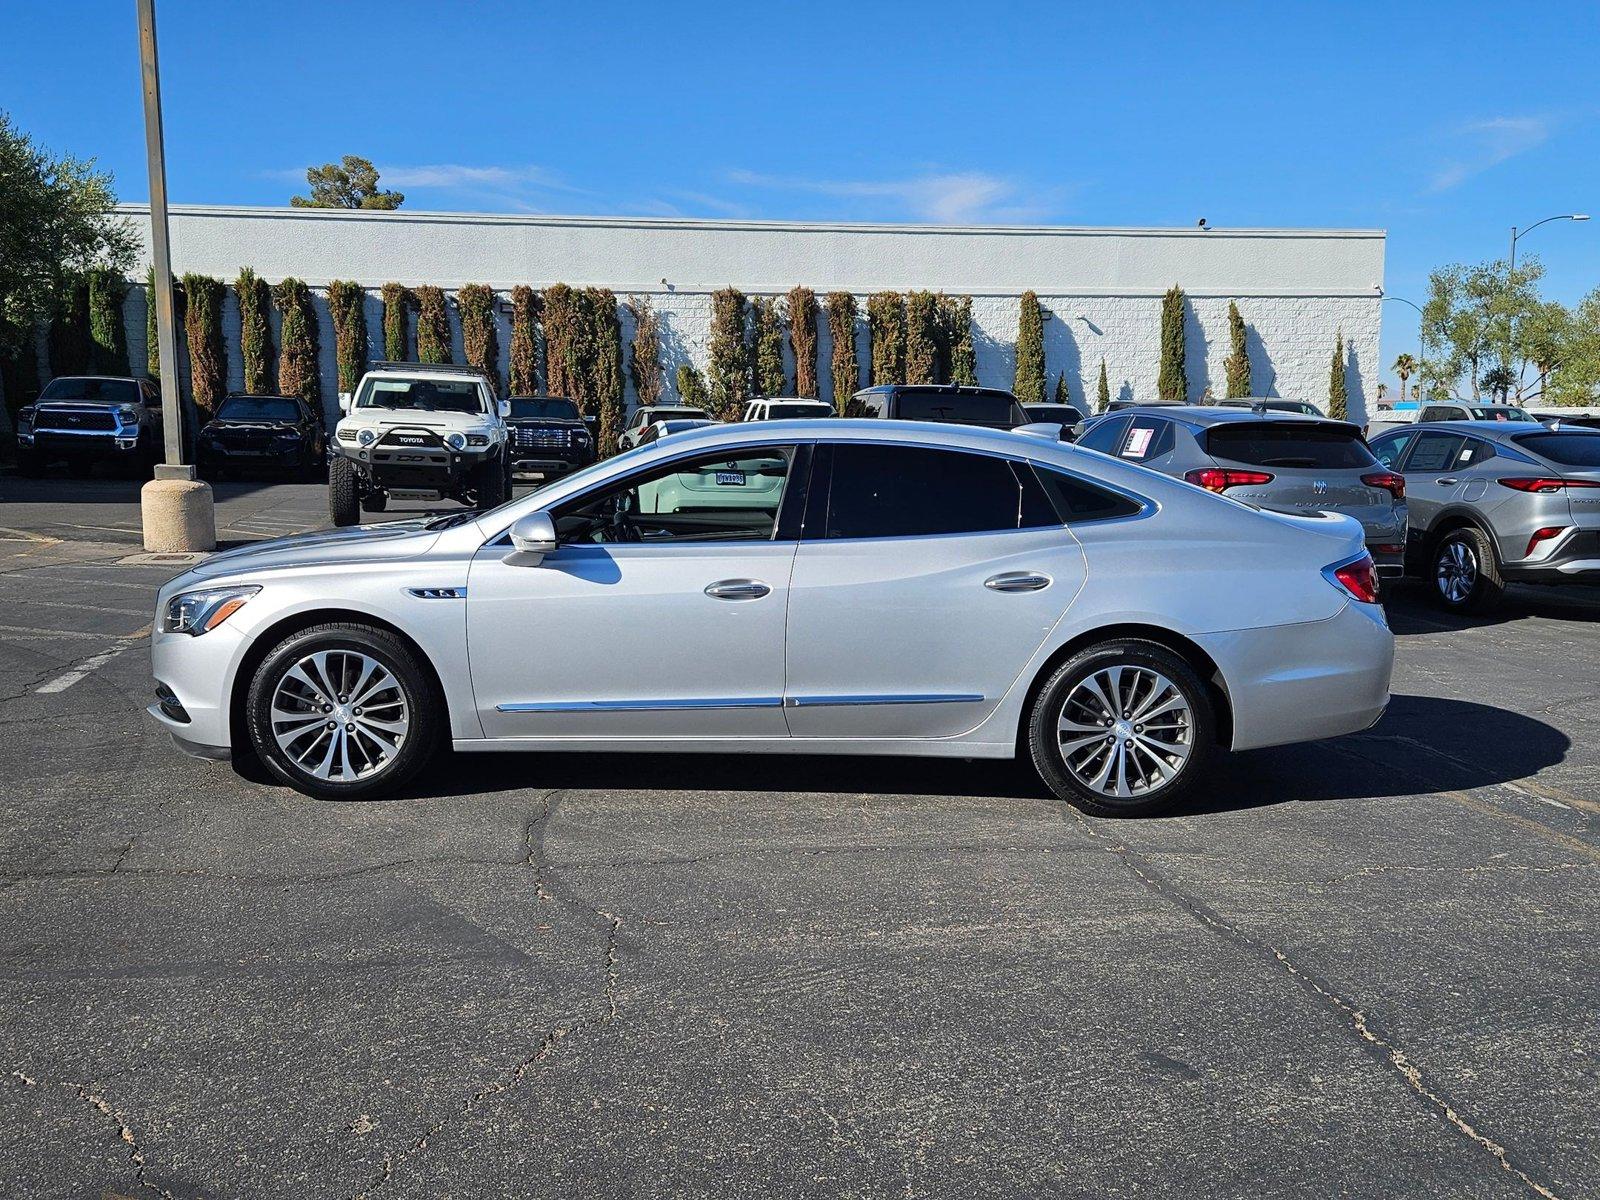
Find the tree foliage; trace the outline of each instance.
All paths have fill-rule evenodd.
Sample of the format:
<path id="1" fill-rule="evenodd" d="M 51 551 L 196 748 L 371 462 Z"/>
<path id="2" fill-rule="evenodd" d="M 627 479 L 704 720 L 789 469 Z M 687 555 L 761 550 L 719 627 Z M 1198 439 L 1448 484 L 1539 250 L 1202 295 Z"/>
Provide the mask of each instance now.
<path id="1" fill-rule="evenodd" d="M 1330 367 L 1330 374 L 1327 410 L 1329 417 L 1338 420 L 1347 420 L 1349 415 L 1348 406 L 1347 357 L 1341 331 L 1337 336 Z"/>
<path id="2" fill-rule="evenodd" d="M 904 299 L 898 292 L 879 292 L 868 296 L 867 315 L 871 361 L 870 380 L 873 385 L 905 382 L 906 327 Z"/>
<path id="3" fill-rule="evenodd" d="M 385 361 L 400 362 L 409 361 L 411 356 L 411 342 L 409 326 L 410 313 L 415 307 L 415 299 L 410 289 L 397 282 L 388 282 L 381 287 Z"/>
<path id="4" fill-rule="evenodd" d="M 1068 384 L 1065 369 L 1058 374 L 1053 398 L 1053 402 L 1057 404 L 1072 404 L 1070 388 Z"/>
<path id="5" fill-rule="evenodd" d="M 70 285 L 52 317 L 47 334 L 50 373 L 52 377 L 85 373 L 89 368 L 91 355 L 89 291 L 86 279 L 79 278 Z"/>
<path id="6" fill-rule="evenodd" d="M 638 403 L 644 406 L 653 406 L 658 403 L 665 383 L 661 355 L 660 317 L 648 297 L 637 296 L 630 299 L 628 306 L 634 322 L 634 330 L 630 348 L 629 370 Z"/>
<path id="7" fill-rule="evenodd" d="M 714 293 L 712 297 L 713 310 L 709 355 L 709 384 L 714 414 L 723 419 L 737 418 L 748 396 L 751 375 L 750 356 L 745 333 L 747 303 L 743 293 L 731 286 Z"/>
<path id="8" fill-rule="evenodd" d="M 1506 367 L 1520 384 L 1533 362 L 1526 336 L 1531 332 L 1550 329 L 1549 314 L 1543 313 L 1537 286 L 1544 270 L 1536 258 L 1529 258 L 1513 270 L 1503 259 L 1478 265 L 1450 264 L 1430 273 L 1428 300 L 1424 305 L 1421 332 L 1424 355 L 1420 373 L 1427 398 L 1445 398 L 1456 393 L 1464 378 L 1474 400 L 1481 396 L 1482 377 L 1490 367 Z"/>
<path id="9" fill-rule="evenodd" d="M 367 369 L 368 357 L 364 288 L 358 282 L 334 280 L 329 283 L 327 291 L 328 304 L 335 337 L 335 358 L 338 393 L 353 393 Z"/>
<path id="10" fill-rule="evenodd" d="M 442 289 L 436 286 L 420 286 L 414 292 L 418 308 L 416 342 L 418 362 L 429 364 L 447 364 L 453 362 L 452 342 L 446 297 Z"/>
<path id="11" fill-rule="evenodd" d="M 549 395 L 581 399 L 580 352 L 585 333 L 581 322 L 583 301 L 579 291 L 558 282 L 545 291 L 543 303 L 543 323 L 546 352 L 546 388 Z"/>
<path id="12" fill-rule="evenodd" d="M 782 396 L 788 392 L 782 352 L 783 332 L 776 297 L 757 297 L 751 302 L 753 343 L 753 387 L 755 395 Z"/>
<path id="13" fill-rule="evenodd" d="M 849 415 L 852 398 L 859 387 L 860 374 L 856 343 L 857 305 L 854 295 L 848 292 L 839 291 L 828 294 L 825 299 L 831 339 L 830 376 L 835 410 L 841 415 Z"/>
<path id="14" fill-rule="evenodd" d="M 127 289 L 126 279 L 121 269 L 99 266 L 89 270 L 87 291 L 89 312 L 90 366 L 97 374 L 128 375 L 130 370 L 123 305 Z"/>
<path id="15" fill-rule="evenodd" d="M 1022 295 L 1019 302 L 1019 324 L 1017 337 L 1013 392 L 1020 403 L 1037 403 L 1045 400 L 1046 374 L 1042 313 L 1036 294 L 1030 290 Z"/>
<path id="16" fill-rule="evenodd" d="M 700 373 L 692 364 L 683 363 L 678 366 L 675 377 L 678 396 L 681 403 L 687 406 L 703 408 L 709 403 L 709 394 L 704 380 Z"/>
<path id="17" fill-rule="evenodd" d="M 492 288 L 484 284 L 466 284 L 458 290 L 456 299 L 460 318 L 464 354 L 467 364 L 484 371 L 490 378 L 493 391 L 498 395 L 500 390 L 498 332 L 496 316 L 496 295 Z"/>
<path id="18" fill-rule="evenodd" d="M 932 384 L 940 382 L 939 346 L 941 341 L 938 302 L 933 293 L 926 291 L 912 291 L 905 296 L 905 357 L 903 382 L 911 384 Z"/>
<path id="19" fill-rule="evenodd" d="M 622 425 L 624 390 L 621 333 L 617 302 L 614 293 L 604 288 L 586 288 L 583 293 L 589 330 L 587 339 L 588 357 L 587 386 L 584 396 L 592 412 L 598 416 L 596 439 L 599 455 L 608 457 L 616 452 Z"/>
<path id="20" fill-rule="evenodd" d="M 272 288 L 273 301 L 280 314 L 280 340 L 278 370 L 279 389 L 286 394 L 301 396 L 321 420 L 322 411 L 319 363 L 319 335 L 317 319 L 309 287 L 302 281 L 291 276 Z"/>
<path id="21" fill-rule="evenodd" d="M 788 293 L 787 304 L 790 346 L 795 367 L 795 396 L 817 399 L 819 393 L 818 370 L 818 311 L 815 293 L 809 288 L 797 286 Z"/>
<path id="22" fill-rule="evenodd" d="M 1185 297 L 1180 287 L 1174 285 L 1164 296 L 1161 309 L 1160 352 L 1157 392 L 1160 400 L 1180 402 L 1187 400 L 1188 386 L 1186 371 Z"/>
<path id="23" fill-rule="evenodd" d="M 182 279 L 185 298 L 184 324 L 189 358 L 189 370 L 192 399 L 201 421 L 213 417 L 220 402 L 227 392 L 227 351 L 222 329 L 222 309 L 226 288 L 222 280 L 196 273 L 186 273 Z"/>
<path id="24" fill-rule="evenodd" d="M 1252 396 L 1251 366 L 1248 352 L 1247 329 L 1235 302 L 1230 301 L 1228 309 L 1228 319 L 1230 342 L 1230 354 L 1224 361 L 1226 398 L 1239 398 Z"/>
<path id="25" fill-rule="evenodd" d="M 535 395 L 538 389 L 537 330 L 540 297 L 537 292 L 527 285 L 517 285 L 511 292 L 512 305 L 511 332 L 509 363 L 509 394 L 515 396 Z"/>
<path id="26" fill-rule="evenodd" d="M 1106 361 L 1102 358 L 1098 375 L 1096 412 L 1102 413 L 1108 411 L 1110 400 L 1110 392 Z"/>
<path id="27" fill-rule="evenodd" d="M 156 300 L 156 280 L 154 266 L 147 269 L 145 288 L 146 312 L 146 372 L 151 379 L 159 381 L 161 377 L 158 332 L 158 308 Z M 172 297 L 175 323 L 174 334 L 175 343 L 181 343 L 184 315 L 183 291 L 181 280 L 175 277 L 172 281 Z M 177 352 L 182 353 L 181 344 L 176 346 Z"/>
<path id="28" fill-rule="evenodd" d="M 963 386 L 977 386 L 976 359 L 972 333 L 972 301 L 970 296 L 962 296 L 952 300 L 945 309 L 946 338 L 950 347 L 948 378 L 949 382 Z"/>
<path id="29" fill-rule="evenodd" d="M 405 198 L 401 192 L 378 189 L 379 173 L 369 160 L 353 155 L 344 155 L 340 163 L 329 163 L 307 169 L 306 176 L 310 189 L 310 197 L 294 195 L 290 202 L 293 207 L 380 210 L 394 210 L 401 206 Z"/>
<path id="30" fill-rule="evenodd" d="M 270 291 L 266 282 L 249 267 L 242 267 L 234 285 L 241 323 L 240 347 L 244 390 L 247 394 L 270 394 L 273 389 L 273 350 L 269 315 Z"/>

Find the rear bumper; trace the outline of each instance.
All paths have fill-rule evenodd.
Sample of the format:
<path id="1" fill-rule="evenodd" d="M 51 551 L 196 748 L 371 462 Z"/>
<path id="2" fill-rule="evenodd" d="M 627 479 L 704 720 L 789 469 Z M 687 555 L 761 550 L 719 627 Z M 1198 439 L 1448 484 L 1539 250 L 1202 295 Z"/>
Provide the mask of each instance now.
<path id="1" fill-rule="evenodd" d="M 1504 563 L 1501 572 L 1505 580 L 1524 583 L 1600 585 L 1600 530 L 1574 529 L 1555 542 L 1548 555 L 1539 559 Z"/>

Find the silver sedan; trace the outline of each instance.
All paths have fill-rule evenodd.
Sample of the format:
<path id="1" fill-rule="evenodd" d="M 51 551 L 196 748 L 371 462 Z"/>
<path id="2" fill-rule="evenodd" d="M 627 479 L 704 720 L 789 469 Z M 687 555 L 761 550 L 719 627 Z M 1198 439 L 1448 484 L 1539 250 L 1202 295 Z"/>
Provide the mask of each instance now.
<path id="1" fill-rule="evenodd" d="M 1057 795 L 1098 813 L 1139 813 L 1175 801 L 1202 779 L 1212 753 L 1328 737 L 1369 727 L 1386 707 L 1393 649 L 1360 525 L 1347 517 L 1273 514 L 1116 459 L 1016 433 L 926 422 L 830 420 L 749 423 L 690 431 L 584 469 L 492 511 L 308 535 L 217 555 L 162 588 L 153 638 L 154 715 L 187 750 L 213 757 L 252 752 L 282 781 L 316 798 L 365 798 L 397 790 L 447 741 L 457 751 L 670 751 L 919 755 L 1004 759 L 1026 754 Z"/>

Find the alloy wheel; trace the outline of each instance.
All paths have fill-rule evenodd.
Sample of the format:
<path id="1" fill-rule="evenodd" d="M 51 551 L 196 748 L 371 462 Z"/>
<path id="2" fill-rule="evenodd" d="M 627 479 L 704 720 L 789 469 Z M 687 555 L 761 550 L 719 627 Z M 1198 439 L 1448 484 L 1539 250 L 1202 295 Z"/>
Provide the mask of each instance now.
<path id="1" fill-rule="evenodd" d="M 1057 720 L 1057 737 L 1063 763 L 1080 784 L 1110 798 L 1146 797 L 1172 783 L 1188 760 L 1193 746 L 1194 716 L 1182 691 L 1166 675 L 1144 666 L 1112 666 L 1098 670 L 1076 683 L 1067 697 Z"/>
<path id="2" fill-rule="evenodd" d="M 379 660 L 358 650 L 320 650 L 302 657 L 282 675 L 274 691 L 270 712 L 271 733 L 285 757 L 297 768 L 319 781 L 343 783 L 374 777 L 394 764 L 410 726 L 410 709 L 403 689 L 392 671 Z"/>
<path id="3" fill-rule="evenodd" d="M 1477 556 L 1465 540 L 1457 539 L 1449 542 L 1442 548 L 1436 566 L 1436 583 L 1443 597 L 1452 604 L 1463 604 L 1471 595 L 1477 582 L 1479 568 Z"/>

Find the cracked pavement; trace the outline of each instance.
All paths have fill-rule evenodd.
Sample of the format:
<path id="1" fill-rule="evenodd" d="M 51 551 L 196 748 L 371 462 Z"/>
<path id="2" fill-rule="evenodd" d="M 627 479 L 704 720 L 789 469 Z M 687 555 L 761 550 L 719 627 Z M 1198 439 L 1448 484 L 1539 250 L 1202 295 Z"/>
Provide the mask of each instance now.
<path id="1" fill-rule="evenodd" d="M 1391 713 L 1367 735 L 1227 758 L 1191 809 L 1159 821 L 1096 821 L 1057 804 L 1018 766 L 908 760 L 533 756 L 446 757 L 399 801 L 322 805 L 267 783 L 259 772 L 180 757 L 146 719 L 147 660 L 136 646 L 54 695 L 36 689 L 144 624 L 165 567 L 119 565 L 127 544 L 62 537 L 69 524 L 117 527 L 128 518 L 97 500 L 36 534 L 13 509 L 0 553 L 0 636 L 0 1177 L 5 1194 L 30 1197 L 951 1196 L 1582 1197 L 1600 1195 L 1600 942 L 1600 777 L 1594 692 L 1600 596 L 1524 590 L 1492 621 L 1445 619 L 1407 589 L 1389 602 L 1400 651 Z M 298 501 L 262 495 L 253 511 L 285 513 Z"/>

